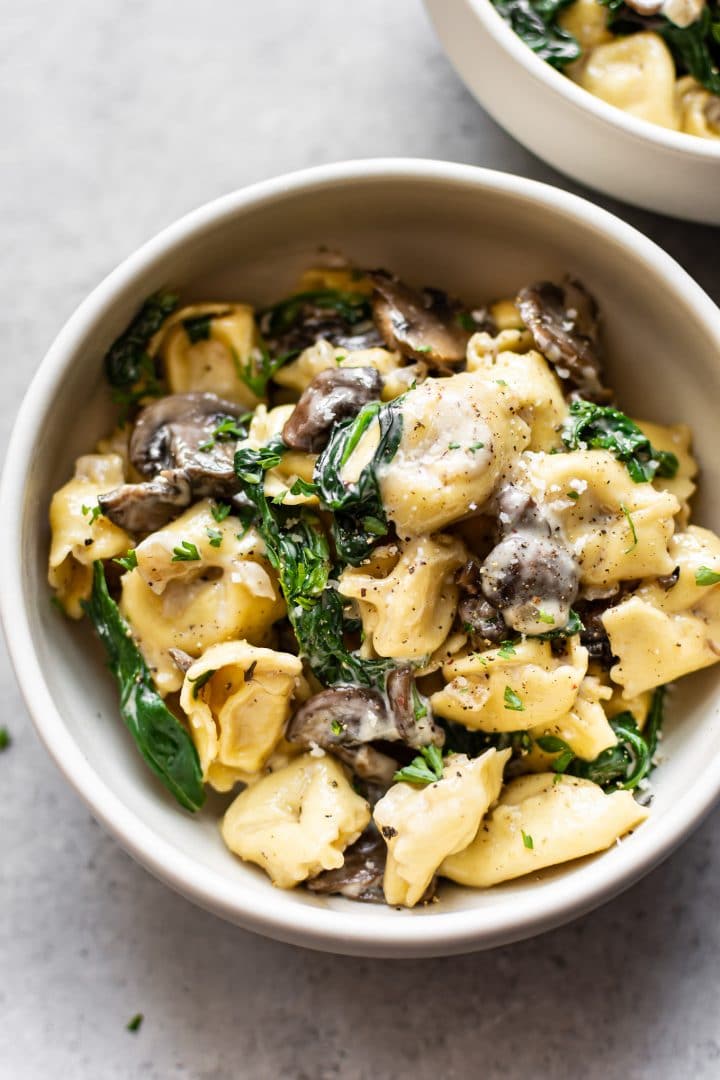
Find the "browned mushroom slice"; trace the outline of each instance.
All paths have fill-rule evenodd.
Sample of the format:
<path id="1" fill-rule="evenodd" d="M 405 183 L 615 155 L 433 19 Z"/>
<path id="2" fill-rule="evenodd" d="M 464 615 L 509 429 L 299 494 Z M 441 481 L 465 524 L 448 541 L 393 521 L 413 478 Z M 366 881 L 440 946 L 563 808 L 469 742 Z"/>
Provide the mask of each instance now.
<path id="1" fill-rule="evenodd" d="M 442 746 L 445 741 L 445 732 L 435 725 L 429 708 L 417 693 L 411 667 L 404 665 L 391 672 L 386 680 L 387 696 L 398 726 L 399 737 L 404 744 L 415 749 L 428 745 Z"/>
<path id="2" fill-rule="evenodd" d="M 509 485 L 498 494 L 497 505 L 501 539 L 484 560 L 481 570 L 483 596 L 492 607 L 502 612 L 505 622 L 517 631 L 534 635 L 566 627 L 579 587 L 579 566 L 560 533 L 554 531 L 533 499 L 520 488 Z"/>
<path id="3" fill-rule="evenodd" d="M 142 476 L 150 478 L 167 469 L 183 470 L 195 495 L 230 493 L 236 488 L 233 461 L 239 421 L 244 414 L 240 406 L 210 393 L 186 393 L 166 396 L 145 407 L 138 418 L 130 441 L 129 452 L 132 463 Z"/>
<path id="4" fill-rule="evenodd" d="M 316 746 L 331 752 L 349 765 L 363 778 L 376 782 L 389 784 L 398 766 L 395 760 L 367 745 L 378 740 L 393 741 L 399 738 L 397 722 L 380 693 L 362 687 L 348 686 L 323 690 L 304 703 L 291 719 L 286 731 L 287 741 L 309 748 Z"/>
<path id="5" fill-rule="evenodd" d="M 384 903 L 384 895 L 382 885 L 388 848 L 375 827 L 371 825 L 354 844 L 347 848 L 344 854 L 344 862 L 341 868 L 325 871 L 306 882 L 307 886 L 312 892 L 329 895 L 342 895 L 349 899 L 366 902 Z"/>
<path id="6" fill-rule="evenodd" d="M 378 371 L 370 367 L 347 367 L 322 371 L 315 377 L 303 393 L 282 431 L 283 442 L 291 449 L 314 453 L 318 453 L 324 449 L 334 425 L 339 421 L 356 415 L 365 404 L 380 398 L 382 390 L 382 380 Z"/>
<path id="7" fill-rule="evenodd" d="M 184 473 L 177 469 L 160 474 L 150 481 L 137 484 L 124 484 L 108 493 L 98 496 L 98 503 L 104 515 L 117 525 L 134 535 L 152 532 L 162 527 L 178 515 L 180 511 L 190 505 L 192 498 L 191 486 Z"/>
<path id="8" fill-rule="evenodd" d="M 515 300 L 524 323 L 530 331 L 539 350 L 552 365 L 569 392 L 574 392 L 582 398 L 600 403 L 609 401 L 613 395 L 602 383 L 603 372 L 600 347 L 598 310 L 595 300 L 580 283 L 567 277 L 562 285 L 546 282 L 540 282 L 522 289 Z"/>
<path id="9" fill-rule="evenodd" d="M 372 304 L 375 322 L 387 346 L 415 360 L 421 360 L 439 369 L 453 368 L 464 362 L 471 331 L 465 327 L 466 320 L 462 318 L 464 306 L 440 290 L 433 289 L 415 290 L 384 270 L 369 272 L 375 288 Z"/>

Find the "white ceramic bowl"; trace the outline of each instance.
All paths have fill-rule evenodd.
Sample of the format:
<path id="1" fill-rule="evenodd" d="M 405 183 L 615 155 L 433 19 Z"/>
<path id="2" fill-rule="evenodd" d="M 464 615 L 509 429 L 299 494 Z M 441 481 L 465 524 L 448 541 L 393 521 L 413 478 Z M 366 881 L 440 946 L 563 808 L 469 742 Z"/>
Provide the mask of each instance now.
<path id="1" fill-rule="evenodd" d="M 140 760 L 118 714 L 114 688 L 88 625 L 71 625 L 51 607 L 45 579 L 48 541 L 47 510 L 50 493 L 69 477 L 74 458 L 107 429 L 110 415 L 101 369 L 102 354 L 145 296 L 166 283 L 180 287 L 186 297 L 228 297 L 264 302 L 285 294 L 321 243 L 343 252 L 360 265 L 385 265 L 416 282 L 436 283 L 469 298 L 483 299 L 511 293 L 523 283 L 572 271 L 596 294 L 605 317 L 611 376 L 628 411 L 663 421 L 692 420 L 704 473 L 697 520 L 720 530 L 720 502 L 708 497 L 720 484 L 720 433 L 716 405 L 720 395 L 720 312 L 686 273 L 648 239 L 608 213 L 565 192 L 509 175 L 440 162 L 388 160 L 326 166 L 265 182 L 218 200 L 185 217 L 145 245 L 101 283 L 69 320 L 43 361 L 22 405 L 7 455 L 0 499 L 0 593 L 5 630 L 20 684 L 39 733 L 57 764 L 97 817 L 142 864 L 185 896 L 238 924 L 287 941 L 339 952 L 394 956 L 446 954 L 487 947 L 537 933 L 592 908 L 647 872 L 700 821 L 720 791 L 720 733 L 717 674 L 711 669 L 682 683 L 672 698 L 672 715 L 663 745 L 669 759 L 657 771 L 657 796 L 651 821 L 603 856 L 483 892 L 444 886 L 440 903 L 408 912 L 275 890 L 261 872 L 236 860 L 223 846 L 212 805 L 196 819 L 180 810 Z"/>
<path id="2" fill-rule="evenodd" d="M 442 45 L 466 85 L 497 122 L 536 155 L 576 180 L 629 203 L 685 219 L 711 224 L 720 224 L 720 142 L 666 129 L 634 117 L 590 94 L 534 54 L 497 13 L 490 0 L 424 0 Z"/>

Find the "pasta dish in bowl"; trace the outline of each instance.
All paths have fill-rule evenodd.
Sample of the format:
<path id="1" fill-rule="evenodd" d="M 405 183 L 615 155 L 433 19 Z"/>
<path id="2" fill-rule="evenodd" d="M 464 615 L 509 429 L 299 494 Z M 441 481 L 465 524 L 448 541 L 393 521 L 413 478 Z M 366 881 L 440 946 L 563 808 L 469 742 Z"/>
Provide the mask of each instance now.
<path id="1" fill-rule="evenodd" d="M 0 489 L 0 606 L 11 657 L 36 728 L 59 768 L 102 824 L 151 872 L 193 901 L 244 927 L 303 945 L 362 955 L 429 956 L 486 947 L 536 933 L 595 906 L 644 874 L 689 833 L 720 792 L 717 692 L 712 635 L 719 514 L 711 494 L 720 480 L 714 416 L 720 319 L 711 301 L 667 255 L 620 220 L 570 194 L 510 176 L 439 162 L 378 161 L 330 166 L 260 184 L 202 208 L 145 245 L 84 300 L 42 362 L 16 420 Z"/>
<path id="2" fill-rule="evenodd" d="M 687 427 L 636 421 L 617 409 L 603 371 L 600 311 L 580 281 L 536 282 L 486 306 L 463 304 L 435 286 L 417 289 L 384 270 L 312 268 L 293 294 L 259 312 L 238 301 L 184 305 L 169 291 L 151 296 L 105 355 L 105 371 L 120 409 L 120 425 L 76 463 L 74 476 L 52 496 L 49 576 L 58 605 L 71 617 L 90 615 L 118 684 L 121 713 L 146 761 L 185 809 L 203 805 L 205 784 L 232 797 L 220 824 L 227 848 L 266 871 L 275 885 L 409 907 L 434 898 L 443 877 L 480 889 L 606 848 L 646 820 L 649 776 L 658 749 L 665 683 L 718 661 L 720 636 L 720 538 L 689 521 L 696 468 Z"/>

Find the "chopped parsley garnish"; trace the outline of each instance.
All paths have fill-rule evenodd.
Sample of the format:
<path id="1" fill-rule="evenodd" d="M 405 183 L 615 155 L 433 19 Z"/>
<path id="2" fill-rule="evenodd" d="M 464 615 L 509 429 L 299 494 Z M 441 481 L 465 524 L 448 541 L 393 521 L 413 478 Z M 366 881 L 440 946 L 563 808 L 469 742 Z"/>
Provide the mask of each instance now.
<path id="1" fill-rule="evenodd" d="M 458 325 L 463 329 L 470 332 L 474 332 L 477 328 L 477 324 L 470 313 L 465 311 L 456 312 L 455 319 Z"/>
<path id="2" fill-rule="evenodd" d="M 520 697 L 510 686 L 506 686 L 504 693 L 504 709 L 512 711 L 525 711 L 525 707 Z"/>
<path id="3" fill-rule="evenodd" d="M 706 566 L 700 566 L 695 573 L 695 583 L 699 586 L 710 586 L 720 582 L 720 573 L 714 571 L 710 568 Z"/>
<path id="4" fill-rule="evenodd" d="M 253 414 L 247 413 L 238 418 L 228 417 L 215 427 L 210 438 L 205 442 L 199 445 L 198 449 L 206 452 L 212 449 L 217 442 L 244 439 L 247 434 L 247 430 L 243 425 Z"/>
<path id="5" fill-rule="evenodd" d="M 337 719 L 333 719 L 331 723 L 331 731 L 333 735 L 338 736 L 342 735 L 344 731 L 344 725 Z"/>
<path id="6" fill-rule="evenodd" d="M 554 625 L 556 621 L 554 616 L 550 613 L 543 610 L 544 609 L 538 609 L 538 617 L 539 621 L 545 624 L 550 625 Z"/>
<path id="7" fill-rule="evenodd" d="M 132 571 L 138 566 L 138 562 L 135 549 L 130 548 L 125 555 L 113 559 L 113 561 L 127 571 Z"/>
<path id="8" fill-rule="evenodd" d="M 174 548 L 173 553 L 172 562 L 189 561 L 199 561 L 201 557 L 195 544 L 187 540 L 183 540 L 180 546 Z"/>
<path id="9" fill-rule="evenodd" d="M 578 500 L 580 496 L 579 492 L 571 489 L 566 492 L 566 497 L 574 501 Z"/>
<path id="10" fill-rule="evenodd" d="M 143 1013 L 138 1013 L 130 1019 L 126 1026 L 126 1030 L 133 1033 L 138 1032 L 143 1022 L 144 1018 Z"/>
<path id="11" fill-rule="evenodd" d="M 514 643 L 510 640 L 506 640 L 501 643 L 498 652 L 498 657 L 504 660 L 516 655 L 516 651 Z"/>
<path id="12" fill-rule="evenodd" d="M 87 506 L 83 504 L 81 508 L 83 515 L 88 517 L 88 524 L 92 526 L 102 513 L 102 509 L 99 504 L 95 504 L 93 507 Z"/>
<path id="13" fill-rule="evenodd" d="M 441 750 L 435 745 L 420 748 L 420 755 L 415 757 L 409 765 L 397 771 L 393 776 L 393 781 L 403 781 L 418 784 L 426 784 L 433 783 L 441 779 L 443 775 L 443 762 Z"/>
<path id="14" fill-rule="evenodd" d="M 223 534 L 221 530 L 208 527 L 206 531 L 211 546 L 215 548 L 220 548 L 223 540 Z"/>
<path id="15" fill-rule="evenodd" d="M 524 830 L 521 830 L 522 838 L 523 843 L 525 848 L 529 850 L 533 850 L 534 846 L 533 839 L 531 835 L 525 833 Z"/>
<path id="16" fill-rule="evenodd" d="M 452 442 L 448 444 L 448 449 L 453 450 L 460 449 L 461 445 L 461 444 L 456 442 Z"/>
<path id="17" fill-rule="evenodd" d="M 223 522 L 231 512 L 231 505 L 227 503 L 220 502 L 216 503 L 213 503 L 211 507 L 211 512 L 214 519 L 217 523 Z"/>
<path id="18" fill-rule="evenodd" d="M 569 409 L 570 414 L 561 431 L 561 438 L 567 449 L 606 449 L 625 465 L 633 481 L 637 483 L 651 481 L 657 477 L 673 478 L 676 474 L 679 466 L 677 457 L 671 452 L 655 449 L 636 423 L 626 415 L 610 406 L 601 406 L 591 402 L 581 400 L 572 402 Z"/>
<path id="19" fill-rule="evenodd" d="M 632 541 L 629 547 L 625 550 L 624 554 L 629 554 L 637 547 L 638 539 L 636 528 L 630 512 L 625 504 L 621 503 L 620 507 L 628 523 L 631 535 Z"/>
<path id="20" fill-rule="evenodd" d="M 484 448 L 484 442 L 476 442 L 468 447 L 469 452 L 475 453 L 475 452 Z"/>
<path id="21" fill-rule="evenodd" d="M 553 762 L 551 767 L 554 772 L 558 774 L 563 774 L 567 769 L 575 755 L 566 742 L 558 737 L 551 735 L 545 735 L 539 737 L 535 740 L 538 746 L 544 751 L 548 753 L 555 753 L 559 755 Z"/>
<path id="22" fill-rule="evenodd" d="M 421 346 L 416 346 L 415 351 L 419 353 L 424 354 L 431 353 L 432 349 L 430 345 L 425 345 Z"/>

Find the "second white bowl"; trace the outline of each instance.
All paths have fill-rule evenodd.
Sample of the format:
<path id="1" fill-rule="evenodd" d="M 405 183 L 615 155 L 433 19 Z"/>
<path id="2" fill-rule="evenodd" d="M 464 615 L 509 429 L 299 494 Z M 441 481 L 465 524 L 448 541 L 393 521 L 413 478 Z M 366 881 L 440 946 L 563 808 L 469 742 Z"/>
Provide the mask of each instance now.
<path id="1" fill-rule="evenodd" d="M 489 0 L 424 0 L 442 45 L 468 88 L 499 124 L 539 157 L 576 180 L 612 196 L 644 208 L 702 223 L 720 224 L 720 142 L 666 129 L 635 117 L 595 97 L 535 55 L 499 15 Z"/>

